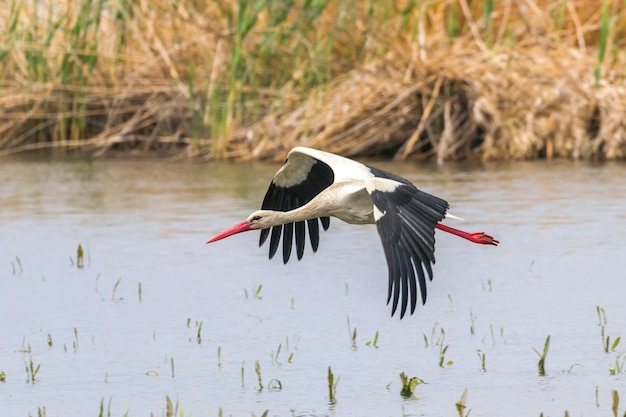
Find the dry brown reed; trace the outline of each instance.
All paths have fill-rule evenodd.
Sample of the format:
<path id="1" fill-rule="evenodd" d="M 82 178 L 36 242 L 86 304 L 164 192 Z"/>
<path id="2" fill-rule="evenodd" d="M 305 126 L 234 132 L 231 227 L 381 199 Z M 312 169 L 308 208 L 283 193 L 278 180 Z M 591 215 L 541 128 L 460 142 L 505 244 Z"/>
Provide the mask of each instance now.
<path id="1" fill-rule="evenodd" d="M 132 152 L 157 150 L 182 158 L 229 159 L 239 161 L 282 158 L 293 145 L 310 146 L 350 156 L 385 155 L 401 159 L 436 159 L 440 161 L 468 159 L 530 159 L 539 158 L 626 159 L 626 62 L 626 4 L 622 1 L 545 0 L 417 1 L 378 2 L 307 0 L 288 1 L 240 0 L 157 2 L 101 0 L 12 2 L 0 7 L 0 110 L 0 156 L 37 149 L 81 150 L 100 155 L 112 149 Z"/>

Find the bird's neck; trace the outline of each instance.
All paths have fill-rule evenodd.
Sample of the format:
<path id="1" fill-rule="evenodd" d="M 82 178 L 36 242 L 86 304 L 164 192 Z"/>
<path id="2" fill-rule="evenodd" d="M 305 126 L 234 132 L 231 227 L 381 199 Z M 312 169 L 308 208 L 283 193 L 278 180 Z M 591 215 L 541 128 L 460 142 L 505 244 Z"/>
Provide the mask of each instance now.
<path id="1" fill-rule="evenodd" d="M 322 208 L 319 201 L 315 199 L 302 206 L 292 210 L 284 212 L 280 211 L 274 211 L 274 218 L 273 225 L 279 225 L 304 221 L 328 215 Z"/>

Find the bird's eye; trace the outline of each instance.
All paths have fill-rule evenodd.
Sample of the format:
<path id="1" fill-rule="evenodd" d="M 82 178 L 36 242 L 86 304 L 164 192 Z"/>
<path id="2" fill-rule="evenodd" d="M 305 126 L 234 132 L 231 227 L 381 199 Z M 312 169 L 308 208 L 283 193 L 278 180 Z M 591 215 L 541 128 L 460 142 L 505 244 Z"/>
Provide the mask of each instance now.
<path id="1" fill-rule="evenodd" d="M 255 216 L 250 220 L 254 221 L 257 221 L 261 219 L 261 216 L 257 216 L 259 215 Z"/>

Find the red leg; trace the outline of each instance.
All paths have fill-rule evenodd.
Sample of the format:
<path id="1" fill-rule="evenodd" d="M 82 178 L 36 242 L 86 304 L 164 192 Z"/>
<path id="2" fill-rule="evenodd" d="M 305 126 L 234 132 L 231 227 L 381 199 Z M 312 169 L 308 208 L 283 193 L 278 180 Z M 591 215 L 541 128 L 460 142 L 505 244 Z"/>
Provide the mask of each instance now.
<path id="1" fill-rule="evenodd" d="M 488 235 L 483 232 L 477 232 L 471 233 L 463 231 L 438 223 L 436 224 L 436 228 L 463 238 L 475 243 L 493 245 L 498 245 L 499 241 Z"/>

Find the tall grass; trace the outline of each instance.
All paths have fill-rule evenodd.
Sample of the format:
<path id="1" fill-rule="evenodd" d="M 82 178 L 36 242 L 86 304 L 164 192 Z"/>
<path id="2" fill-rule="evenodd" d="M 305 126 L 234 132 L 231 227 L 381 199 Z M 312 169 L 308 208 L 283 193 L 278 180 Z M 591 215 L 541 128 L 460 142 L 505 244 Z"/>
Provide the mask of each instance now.
<path id="1" fill-rule="evenodd" d="M 598 61 L 594 69 L 594 78 L 597 85 L 599 83 L 601 76 L 601 68 L 604 61 L 609 41 L 609 35 L 613 21 L 609 11 L 610 4 L 610 0 L 604 0 L 602 3 L 600 18 L 600 27 L 598 43 Z"/>
<path id="2" fill-rule="evenodd" d="M 0 0 L 0 155 L 38 149 L 85 150 L 99 155 L 111 149 L 125 151 L 155 150 L 177 155 L 219 159 L 282 158 L 285 150 L 298 143 L 350 154 L 386 153 L 401 158 L 437 158 L 443 160 L 470 158 L 598 157 L 619 158 L 626 156 L 626 140 L 620 116 L 626 106 L 626 94 L 615 88 L 625 79 L 626 3 L 604 0 L 601 6 L 580 0 L 542 0 L 533 2 L 445 1 L 269 0 L 164 1 L 142 2 L 103 0 Z"/>

